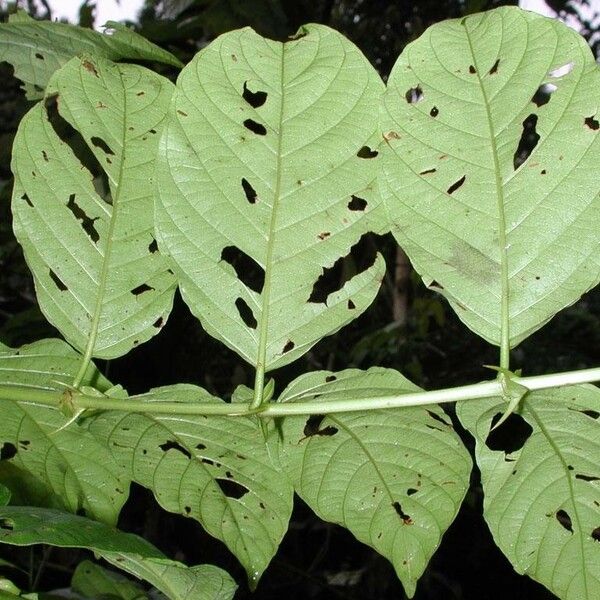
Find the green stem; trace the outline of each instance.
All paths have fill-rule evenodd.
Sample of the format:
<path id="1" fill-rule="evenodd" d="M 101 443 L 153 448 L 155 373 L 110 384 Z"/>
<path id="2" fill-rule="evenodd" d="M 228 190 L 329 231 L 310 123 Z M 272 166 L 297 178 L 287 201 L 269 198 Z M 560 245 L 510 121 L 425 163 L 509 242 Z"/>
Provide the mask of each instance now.
<path id="1" fill-rule="evenodd" d="M 241 404 L 214 403 L 200 402 L 196 403 L 160 402 L 152 402 L 144 399 L 144 395 L 134 396 L 128 399 L 119 399 L 89 395 L 79 392 L 73 392 L 72 399 L 74 410 L 112 410 L 156 414 L 242 416 L 257 415 L 263 418 L 280 417 L 294 415 L 331 414 L 419 406 L 502 396 L 502 385 L 499 380 L 489 381 L 452 388 L 395 395 L 325 401 L 312 400 L 284 403 L 268 403 L 256 408 Z M 600 367 L 546 375 L 514 378 L 514 381 L 533 391 L 571 385 L 600 381 Z M 60 406 L 61 391 L 47 390 L 7 385 L 0 385 L 0 400 L 8 400 L 48 406 Z M 312 398 L 307 392 L 305 398 Z"/>

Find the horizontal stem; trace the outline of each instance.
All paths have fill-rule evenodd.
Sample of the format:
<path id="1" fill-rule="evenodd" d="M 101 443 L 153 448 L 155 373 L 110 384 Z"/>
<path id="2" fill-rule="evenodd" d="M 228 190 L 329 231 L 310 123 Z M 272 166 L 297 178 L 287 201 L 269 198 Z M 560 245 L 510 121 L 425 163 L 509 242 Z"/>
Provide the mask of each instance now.
<path id="1" fill-rule="evenodd" d="M 113 410 L 157 414 L 242 416 L 257 414 L 263 417 L 276 417 L 292 415 L 329 414 L 426 405 L 485 398 L 503 395 L 501 381 L 493 380 L 453 388 L 376 397 L 326 401 L 304 401 L 285 403 L 271 403 L 263 405 L 257 409 L 249 409 L 246 404 L 211 403 L 203 401 L 197 403 L 163 402 L 151 402 L 143 399 L 144 395 L 123 399 L 117 399 L 88 395 L 79 391 L 72 391 L 72 403 L 74 409 Z M 528 377 L 514 377 L 514 381 L 526 387 L 531 391 L 584 383 L 600 381 L 600 367 L 582 370 Z M 49 406 L 59 406 L 62 392 L 12 385 L 0 385 L 0 399 Z M 307 393 L 306 398 L 314 395 Z"/>

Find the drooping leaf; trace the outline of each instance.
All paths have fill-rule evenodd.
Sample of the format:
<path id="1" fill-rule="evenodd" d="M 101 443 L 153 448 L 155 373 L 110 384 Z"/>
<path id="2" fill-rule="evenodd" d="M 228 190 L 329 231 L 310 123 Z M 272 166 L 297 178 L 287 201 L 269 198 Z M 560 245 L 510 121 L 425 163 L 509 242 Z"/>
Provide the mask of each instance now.
<path id="1" fill-rule="evenodd" d="M 40 307 L 50 322 L 56 326 L 70 343 L 82 351 L 91 346 L 93 356 L 108 358 L 120 356 L 159 332 L 171 308 L 175 282 L 166 260 L 157 250 L 153 232 L 153 181 L 155 152 L 173 87 L 168 80 L 140 66 L 115 64 L 105 59 L 88 57 L 74 59 L 56 73 L 49 85 L 46 106 L 39 102 L 24 118 L 14 142 L 12 167 L 15 177 L 12 206 L 15 233 L 23 248 L 27 262 L 33 273 Z M 107 180 L 106 190 L 99 191 L 105 176 Z"/>
<path id="2" fill-rule="evenodd" d="M 478 400 L 460 403 L 457 409 L 460 420 L 476 439 L 476 459 L 481 472 L 484 491 L 484 515 L 496 542 L 518 572 L 527 574 L 547 587 L 562 600 L 592 600 L 600 597 L 600 391 L 594 386 L 580 385 L 529 393 L 522 401 L 521 409 L 490 434 L 490 429 L 505 409 L 505 403 L 499 399 Z"/>
<path id="3" fill-rule="evenodd" d="M 380 231 L 385 220 L 376 185 L 379 145 L 377 107 L 384 86 L 375 70 L 349 40 L 322 25 L 309 25 L 295 39 L 284 44 L 262 38 L 248 28 L 223 35 L 199 53 L 181 73 L 159 151 L 157 221 L 160 247 L 175 261 L 183 297 L 208 332 L 229 346 L 252 364 L 271 369 L 298 358 L 324 336 L 334 332 L 364 311 L 375 297 L 385 269 L 383 260 L 362 236 L 372 228 Z M 353 276 L 345 282 L 343 265 L 349 266 Z"/>
<path id="4" fill-rule="evenodd" d="M 111 600 L 147 600 L 148 596 L 140 585 L 128 579 L 121 574 L 103 567 L 90 561 L 86 560 L 80 563 L 75 570 L 71 582 L 71 589 L 87 598 L 108 598 Z"/>
<path id="5" fill-rule="evenodd" d="M 391 561 L 409 596 L 414 594 L 416 583 L 439 544 L 442 535 L 454 519 L 468 487 L 471 464 L 469 455 L 444 412 L 436 406 L 423 407 L 318 416 L 283 418 L 280 456 L 282 467 L 293 482 L 297 493 L 322 519 L 345 526 L 361 541 L 369 545 Z M 414 392 L 420 389 L 392 369 L 372 368 L 365 372 L 351 369 L 336 373 L 326 371 L 307 374 L 294 381 L 282 394 L 280 402 L 320 398 L 326 411 L 327 401 L 354 398 L 365 398 Z"/>
<path id="6" fill-rule="evenodd" d="M 46 87 L 53 73 L 74 57 L 90 54 L 96 57 L 112 60 L 143 60 L 160 62 L 181 68 L 181 63 L 175 56 L 150 42 L 121 23 L 111 22 L 106 23 L 107 30 L 103 33 L 60 22 L 37 21 L 28 16 L 23 10 L 10 17 L 8 23 L 0 24 L 0 61 L 5 61 L 13 65 L 16 77 L 23 81 L 28 100 L 42 99 Z"/>
<path id="7" fill-rule="evenodd" d="M 584 39 L 560 22 L 509 6 L 495 10 L 434 25 L 405 49 L 391 73 L 383 104 L 382 123 L 384 135 L 382 188 L 393 223 L 393 233 L 428 286 L 444 294 L 466 325 L 492 343 L 500 343 L 502 298 L 508 303 L 510 345 L 514 346 L 600 281 L 600 180 L 596 175 L 600 156 L 600 139 L 598 135 L 600 71 Z"/>
<path id="8" fill-rule="evenodd" d="M 117 460 L 128 469 L 133 480 L 151 489 L 160 505 L 167 510 L 198 520 L 207 532 L 224 542 L 246 569 L 251 585 L 255 585 L 276 551 L 287 528 L 292 508 L 293 489 L 284 476 L 273 466 L 257 419 L 217 417 L 104 412 L 91 418 L 90 430 L 107 442 Z M 136 398 L 148 402 L 148 410 L 152 411 L 152 403 L 169 400 L 186 403 L 221 402 L 199 387 L 181 384 L 156 389 Z"/>
<path id="9" fill-rule="evenodd" d="M 74 423 L 61 429 L 69 420 L 58 408 L 20 401 L 0 400 L 0 459 L 9 463 L 10 467 L 29 473 L 26 483 L 30 488 L 28 495 L 35 495 L 38 481 L 40 499 L 45 498 L 53 505 L 60 501 L 62 507 L 72 512 L 82 512 L 106 523 L 114 523 L 128 495 L 129 480 L 108 449 L 83 428 Z M 0 385 L 24 388 L 64 391 L 64 384 L 71 384 L 80 364 L 81 357 L 63 341 L 54 339 L 42 341 L 0 354 Z M 101 391 L 108 389 L 111 385 L 91 364 L 83 380 L 84 385 L 94 386 Z M 1 479 L 6 485 L 17 484 L 16 495 L 22 494 L 23 481 L 12 477 L 9 469 L 7 480 Z M 7 472 L 0 468 L 0 475 Z"/>
<path id="10" fill-rule="evenodd" d="M 142 538 L 107 526 L 91 520 L 54 510 L 28 507 L 0 507 L 0 542 L 21 546 L 27 546 L 41 543 L 65 548 L 85 548 L 93 551 L 115 566 L 150 583 L 172 600 L 232 600 L 237 586 L 226 572 L 211 565 L 188 567 L 178 562 L 167 559 L 153 546 Z"/>

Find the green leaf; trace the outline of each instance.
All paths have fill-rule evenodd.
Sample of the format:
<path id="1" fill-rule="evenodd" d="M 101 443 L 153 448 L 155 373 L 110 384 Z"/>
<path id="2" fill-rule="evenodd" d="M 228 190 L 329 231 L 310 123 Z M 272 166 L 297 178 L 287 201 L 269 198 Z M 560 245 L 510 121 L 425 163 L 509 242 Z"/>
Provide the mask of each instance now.
<path id="1" fill-rule="evenodd" d="M 424 407 L 305 417 L 285 417 L 281 427 L 280 456 L 282 467 L 292 480 L 297 493 L 322 519 L 342 525 L 350 530 L 360 541 L 369 545 L 391 561 L 409 596 L 414 594 L 417 581 L 440 542 L 441 537 L 456 515 L 468 487 L 471 464 L 469 455 L 444 412 L 439 407 Z M 415 392 L 420 389 L 392 369 L 372 368 L 365 372 L 351 369 L 336 373 L 326 371 L 311 373 L 300 377 L 283 392 L 280 402 L 320 398 L 325 412 L 329 400 L 364 398 Z"/>
<path id="2" fill-rule="evenodd" d="M 16 77 L 23 81 L 28 99 L 33 100 L 42 98 L 45 89 L 53 73 L 74 57 L 90 54 L 96 57 L 112 60 L 144 60 L 160 62 L 181 68 L 182 63 L 170 53 L 153 44 L 124 25 L 110 21 L 104 34 L 88 29 L 59 22 L 37 21 L 31 18 L 22 10 L 15 15 L 11 16 L 8 23 L 0 24 L 0 62 L 5 61 L 13 65 Z"/>
<path id="3" fill-rule="evenodd" d="M 71 586 L 74 591 L 88 598 L 109 598 L 109 600 L 147 600 L 148 596 L 140 585 L 113 571 L 102 567 L 90 561 L 86 560 L 80 563 L 73 574 L 71 582 Z"/>
<path id="4" fill-rule="evenodd" d="M 86 430 L 74 423 L 61 430 L 68 419 L 56 408 L 20 401 L 0 400 L 0 440 L 3 456 L 10 465 L 31 475 L 26 485 L 35 488 L 36 480 L 40 482 L 39 496 L 46 496 L 51 491 L 48 501 L 53 504 L 59 501 L 64 508 L 72 512 L 84 511 L 89 516 L 108 523 L 114 523 L 127 497 L 129 480 L 112 456 L 108 448 L 97 440 Z M 71 384 L 82 358 L 62 340 L 45 340 L 0 354 L 0 383 L 5 386 L 62 391 L 65 384 Z M 111 386 L 92 364 L 88 369 L 83 383 L 104 390 Z M 7 485 L 15 479 L 1 480 Z M 19 488 L 23 483 L 18 480 Z"/>
<path id="5" fill-rule="evenodd" d="M 520 412 L 513 415 L 500 427 L 490 434 L 490 427 L 504 411 L 505 403 L 499 398 L 459 403 L 457 411 L 461 422 L 476 438 L 476 459 L 481 472 L 484 491 L 484 515 L 496 542 L 518 572 L 527 574 L 547 587 L 563 600 L 592 600 L 600 597 L 600 420 L 600 391 L 591 385 L 579 385 L 529 393 L 522 401 Z"/>
<path id="6" fill-rule="evenodd" d="M 377 107 L 384 86 L 375 70 L 348 39 L 322 25 L 307 25 L 295 39 L 284 44 L 262 38 L 248 28 L 224 34 L 197 55 L 179 76 L 168 123 L 159 148 L 157 222 L 160 247 L 174 259 L 183 297 L 206 330 L 253 364 L 270 371 L 299 357 L 324 336 L 333 333 L 363 312 L 375 297 L 386 266 L 379 254 L 365 270 L 355 269 L 348 281 L 322 298 L 313 293 L 316 282 L 336 264 L 371 229 L 381 230 L 386 219 L 376 186 L 379 141 Z"/>
<path id="7" fill-rule="evenodd" d="M 0 506 L 4 506 L 8 504 L 10 500 L 11 496 L 11 491 L 5 486 L 1 484 L 0 485 Z"/>
<path id="8" fill-rule="evenodd" d="M 140 537 L 126 533 L 91 520 L 50 509 L 23 507 L 0 507 L 0 542 L 21 546 L 27 546 L 41 543 L 65 548 L 85 548 L 93 551 L 115 566 L 150 583 L 172 600 L 231 600 L 237 586 L 227 573 L 211 565 L 202 565 L 189 568 L 180 563 L 166 559 L 157 549 Z"/>
<path id="9" fill-rule="evenodd" d="M 158 253 L 153 232 L 153 193 L 154 156 L 173 87 L 168 80 L 140 66 L 115 64 L 104 59 L 87 57 L 74 59 L 56 73 L 49 85 L 46 106 L 39 102 L 24 118 L 14 142 L 12 167 L 15 177 L 12 207 L 15 233 L 24 250 L 27 262 L 33 273 L 40 307 L 50 322 L 55 325 L 72 345 L 97 357 L 112 358 L 122 355 L 159 332 L 171 308 L 175 284 L 166 259 Z M 63 141 L 71 125 L 80 133 L 70 144 Z M 98 180 L 107 177 L 108 187 L 105 194 L 97 192 Z M 85 152 L 91 160 L 80 161 Z"/>
<path id="10" fill-rule="evenodd" d="M 133 480 L 151 489 L 160 505 L 167 510 L 198 520 L 209 533 L 224 542 L 246 569 L 251 585 L 255 585 L 276 551 L 287 528 L 292 508 L 293 488 L 273 465 L 260 428 L 255 418 L 192 416 L 104 412 L 92 417 L 90 429 L 95 435 L 106 440 L 116 459 L 129 470 Z M 152 403 L 171 400 L 184 403 L 221 402 L 199 387 L 182 384 L 155 389 L 137 398 L 148 402 L 148 411 L 152 411 Z"/>
<path id="11" fill-rule="evenodd" d="M 393 223 L 393 233 L 428 286 L 444 295 L 468 327 L 495 345 L 501 342 L 503 303 L 509 322 L 509 343 L 513 347 L 600 281 L 600 200 L 598 110 L 600 71 L 584 39 L 560 22 L 512 7 L 503 8 L 434 25 L 403 51 L 390 76 L 382 110 L 382 127 L 388 144 L 384 147 L 382 189 Z M 527 159 L 524 144 L 538 141 Z"/>

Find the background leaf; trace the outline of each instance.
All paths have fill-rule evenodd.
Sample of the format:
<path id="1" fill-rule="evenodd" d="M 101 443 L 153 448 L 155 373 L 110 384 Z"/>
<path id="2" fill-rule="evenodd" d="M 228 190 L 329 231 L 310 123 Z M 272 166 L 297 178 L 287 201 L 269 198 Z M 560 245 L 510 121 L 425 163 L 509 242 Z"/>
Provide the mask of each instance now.
<path id="1" fill-rule="evenodd" d="M 53 73 L 74 57 L 87 54 L 116 61 L 122 59 L 155 61 L 181 68 L 182 63 L 172 54 L 153 44 L 123 24 L 112 22 L 106 24 L 109 29 L 104 34 L 65 23 L 45 21 L 37 21 L 28 16 L 23 10 L 10 17 L 8 23 L 0 23 L 0 61 L 5 61 L 13 65 L 16 77 L 23 81 L 28 100 L 42 99 L 46 87 Z"/>
<path id="2" fill-rule="evenodd" d="M 309 25 L 295 39 L 284 44 L 262 38 L 248 28 L 225 34 L 201 51 L 179 76 L 168 125 L 159 148 L 157 223 L 160 247 L 174 259 L 183 297 L 208 332 L 232 348 L 251 364 L 273 369 L 299 357 L 324 336 L 334 332 L 364 311 L 375 297 L 384 272 L 383 258 L 374 252 L 348 281 L 343 280 L 342 260 L 371 227 L 380 228 L 384 219 L 375 182 L 378 162 L 377 105 L 384 86 L 374 68 L 348 39 L 324 26 Z M 333 276 L 331 288 L 316 294 L 325 275 Z M 364 240 L 361 248 L 369 250 L 368 240 Z"/>
<path id="3" fill-rule="evenodd" d="M 172 600 L 232 600 L 237 586 L 226 572 L 211 565 L 188 567 L 180 563 L 166 559 L 157 549 L 140 537 L 111 528 L 98 522 L 50 509 L 23 507 L 0 507 L 0 542 L 23 546 L 27 546 L 41 543 L 65 548 L 85 548 L 93 551 L 113 565 L 149 582 Z"/>
<path id="4" fill-rule="evenodd" d="M 122 575 L 92 562 L 92 561 L 85 560 L 80 563 L 74 571 L 71 583 L 72 590 L 86 597 L 113 600 L 147 600 L 148 596 L 140 585 L 128 579 Z"/>
<path id="5" fill-rule="evenodd" d="M 108 523 L 115 523 L 121 508 L 128 496 L 129 480 L 112 456 L 108 448 L 75 422 L 61 429 L 69 420 L 56 408 L 20 401 L 0 400 L 0 458 L 11 466 L 13 470 L 0 469 L 0 481 L 8 486 L 16 486 L 16 495 L 22 494 L 21 486 L 33 488 L 26 494 L 46 498 L 53 506 L 60 502 L 62 507 L 72 512 L 83 512 L 89 516 Z M 16 350 L 0 353 L 0 383 L 4 386 L 62 391 L 65 383 L 70 385 L 79 367 L 81 357 L 61 340 L 43 340 Z M 111 385 L 91 364 L 82 383 L 104 391 Z M 23 471 L 29 474 L 25 482 L 17 475 Z"/>
<path id="6" fill-rule="evenodd" d="M 444 412 L 435 406 L 425 407 L 306 417 L 285 417 L 281 426 L 280 456 L 282 467 L 293 482 L 296 492 L 322 519 L 345 526 L 361 541 L 369 545 L 391 561 L 409 596 L 414 594 L 417 581 L 440 542 L 441 536 L 454 519 L 468 487 L 471 463 L 468 453 Z M 300 377 L 283 392 L 280 402 L 319 397 L 325 410 L 328 401 L 336 399 L 365 398 L 414 392 L 420 389 L 392 369 L 372 368 L 365 372 L 351 369 L 336 373 L 326 371 L 311 373 Z"/>
<path id="7" fill-rule="evenodd" d="M 15 140 L 12 167 L 15 177 L 13 196 L 14 229 L 34 276 L 40 307 L 50 322 L 56 326 L 71 344 L 83 351 L 91 344 L 92 356 L 107 358 L 120 356 L 159 332 L 171 308 L 175 282 L 166 261 L 157 251 L 152 218 L 154 157 L 173 86 L 164 78 L 140 66 L 114 64 L 102 58 L 74 58 L 50 81 L 46 105 L 38 104 L 24 117 Z M 98 190 L 104 177 L 108 180 L 102 194 Z M 73 127 L 81 134 L 73 139 Z"/>
<path id="8" fill-rule="evenodd" d="M 503 8 L 431 26 L 416 42 L 408 45 L 392 71 L 383 103 L 382 126 L 388 143 L 384 147 L 382 186 L 393 224 L 394 235 L 430 288 L 443 293 L 466 325 L 490 342 L 499 344 L 501 335 L 501 298 L 506 295 L 510 320 L 510 343 L 514 346 L 600 281 L 600 228 L 600 181 L 595 172 L 600 158 L 600 141 L 598 136 L 600 72 L 584 39 L 562 23 L 511 7 Z"/>
<path id="9" fill-rule="evenodd" d="M 256 418 L 219 417 L 104 412 L 93 417 L 90 426 L 92 432 L 106 441 L 115 457 L 129 472 L 133 480 L 151 489 L 160 505 L 167 510 L 198 520 L 209 533 L 224 542 L 246 569 L 251 585 L 255 585 L 277 549 L 286 531 L 292 508 L 293 488 L 273 465 Z M 199 387 L 181 384 L 156 389 L 136 398 L 147 401 L 150 412 L 153 403 L 167 400 L 185 403 L 221 402 Z"/>
<path id="10" fill-rule="evenodd" d="M 490 429 L 505 409 L 505 403 L 499 398 L 459 403 L 457 411 L 462 423 L 476 438 L 476 457 L 481 473 L 484 490 L 484 515 L 496 542 L 518 572 L 527 574 L 547 587 L 563 600 L 591 600 L 600 597 L 600 413 L 600 390 L 588 384 L 531 392 L 522 401 L 520 413 L 516 413 L 491 434 Z"/>

